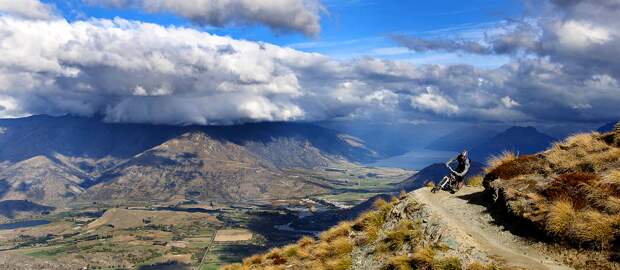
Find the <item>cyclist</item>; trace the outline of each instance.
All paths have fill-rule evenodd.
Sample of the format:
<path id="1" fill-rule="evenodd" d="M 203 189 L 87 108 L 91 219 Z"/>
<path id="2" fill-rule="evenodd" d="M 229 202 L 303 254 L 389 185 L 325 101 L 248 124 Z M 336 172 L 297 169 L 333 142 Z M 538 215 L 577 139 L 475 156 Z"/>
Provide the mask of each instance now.
<path id="1" fill-rule="evenodd" d="M 470 160 L 468 157 L 468 150 L 463 150 L 460 154 L 446 162 L 445 165 L 451 172 L 454 176 L 456 183 L 455 185 L 449 185 L 449 188 L 452 193 L 456 192 L 453 187 L 456 186 L 458 191 L 464 184 L 464 178 L 469 171 L 470 167 Z M 457 163 L 456 169 L 451 168 L 451 164 L 455 162 Z"/>

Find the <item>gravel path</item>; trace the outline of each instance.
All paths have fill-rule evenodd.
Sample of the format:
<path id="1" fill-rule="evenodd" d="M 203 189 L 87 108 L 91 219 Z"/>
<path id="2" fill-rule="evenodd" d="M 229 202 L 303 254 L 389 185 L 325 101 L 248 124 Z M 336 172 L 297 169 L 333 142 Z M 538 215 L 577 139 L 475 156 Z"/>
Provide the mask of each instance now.
<path id="1" fill-rule="evenodd" d="M 471 198 L 482 194 L 483 188 L 465 187 L 456 194 L 452 194 L 443 191 L 433 194 L 428 187 L 413 191 L 415 197 L 418 201 L 427 205 L 433 215 L 437 215 L 441 219 L 446 222 L 459 241 L 476 247 L 498 261 L 504 263 L 506 268 L 515 269 L 543 269 L 547 270 L 574 269 L 560 263 L 546 255 L 534 245 L 528 244 L 528 241 L 493 223 L 493 219 L 484 205 L 469 203 Z"/>

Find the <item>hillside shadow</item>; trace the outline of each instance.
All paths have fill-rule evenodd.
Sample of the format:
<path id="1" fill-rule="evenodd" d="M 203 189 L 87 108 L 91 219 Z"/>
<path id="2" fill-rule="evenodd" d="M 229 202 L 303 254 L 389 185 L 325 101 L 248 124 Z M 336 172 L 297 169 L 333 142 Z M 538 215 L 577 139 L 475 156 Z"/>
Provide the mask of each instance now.
<path id="1" fill-rule="evenodd" d="M 524 238 L 531 241 L 541 241 L 549 243 L 551 239 L 547 236 L 545 232 L 528 221 L 522 218 L 507 214 L 507 209 L 501 207 L 492 203 L 492 196 L 484 191 L 457 196 L 457 198 L 463 199 L 469 204 L 477 205 L 485 207 L 484 213 L 488 213 L 492 219 L 491 224 L 495 226 L 500 226 L 505 231 L 507 231 L 514 235 Z"/>

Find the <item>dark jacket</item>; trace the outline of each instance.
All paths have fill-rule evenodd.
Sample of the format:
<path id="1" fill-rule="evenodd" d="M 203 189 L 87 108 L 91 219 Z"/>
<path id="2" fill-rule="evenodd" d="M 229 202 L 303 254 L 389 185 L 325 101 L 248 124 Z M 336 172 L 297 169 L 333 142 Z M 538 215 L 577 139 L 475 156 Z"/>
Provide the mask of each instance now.
<path id="1" fill-rule="evenodd" d="M 457 176 L 458 176 L 459 180 L 463 179 L 469 171 L 470 167 L 470 162 L 469 158 L 465 157 L 464 157 L 460 154 L 446 162 L 446 166 Z M 451 164 L 456 161 L 457 165 L 456 169 L 452 169 Z"/>

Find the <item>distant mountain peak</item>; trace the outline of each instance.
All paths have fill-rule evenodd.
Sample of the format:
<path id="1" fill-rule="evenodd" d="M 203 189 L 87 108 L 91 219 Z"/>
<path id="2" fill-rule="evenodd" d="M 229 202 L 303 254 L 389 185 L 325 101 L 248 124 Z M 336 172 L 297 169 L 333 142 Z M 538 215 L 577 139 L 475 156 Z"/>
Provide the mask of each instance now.
<path id="1" fill-rule="evenodd" d="M 555 139 L 552 137 L 539 131 L 535 127 L 529 126 L 512 126 L 488 140 L 475 147 L 472 151 L 470 151 L 472 159 L 479 161 L 485 161 L 492 155 L 496 155 L 505 151 L 512 151 L 521 154 L 530 154 L 538 152 L 547 148 Z"/>

